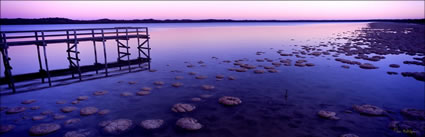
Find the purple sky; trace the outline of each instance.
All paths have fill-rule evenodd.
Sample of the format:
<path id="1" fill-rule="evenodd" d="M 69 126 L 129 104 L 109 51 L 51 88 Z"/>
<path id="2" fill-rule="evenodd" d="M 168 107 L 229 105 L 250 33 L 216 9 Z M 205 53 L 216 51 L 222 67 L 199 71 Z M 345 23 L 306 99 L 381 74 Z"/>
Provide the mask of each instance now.
<path id="1" fill-rule="evenodd" d="M 264 2 L 256 1 L 186 1 L 120 1 L 122 2 L 114 1 L 1 1 L 1 18 L 33 18 L 56 17 L 62 17 L 74 19 L 99 19 L 103 18 L 118 19 L 145 19 L 149 18 L 158 19 L 277 19 L 281 20 L 312 19 L 413 19 L 424 18 L 424 1 L 262 1 Z"/>

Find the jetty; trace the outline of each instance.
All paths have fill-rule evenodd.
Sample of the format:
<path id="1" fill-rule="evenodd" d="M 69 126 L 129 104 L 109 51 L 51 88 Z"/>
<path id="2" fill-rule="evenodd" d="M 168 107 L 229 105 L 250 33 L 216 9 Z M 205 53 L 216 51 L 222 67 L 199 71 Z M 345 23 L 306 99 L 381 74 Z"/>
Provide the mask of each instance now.
<path id="1" fill-rule="evenodd" d="M 107 69 L 119 67 L 119 71 L 123 67 L 128 67 L 129 72 L 133 71 L 132 65 L 137 65 L 142 68 L 142 64 L 148 62 L 147 69 L 150 69 L 150 59 L 149 33 L 147 27 L 116 27 L 112 28 L 97 28 L 75 29 L 40 30 L 18 31 L 0 31 L 0 48 L 2 56 L 2 62 L 4 66 L 4 77 L 0 78 L 0 85 L 7 84 L 14 94 L 16 91 L 15 82 L 18 82 L 37 79 L 41 79 L 41 83 L 45 83 L 47 78 L 47 83 L 52 87 L 52 77 L 71 75 L 73 79 L 83 80 L 82 73 L 94 71 L 98 74 L 101 70 L 105 77 L 109 76 Z M 11 59 L 8 52 L 8 48 L 14 46 L 36 46 L 39 68 L 39 72 L 25 74 L 15 75 L 12 74 L 12 67 L 10 63 Z M 49 68 L 46 48 L 47 48 L 49 44 L 55 44 L 55 46 L 62 43 L 67 46 L 66 51 L 69 68 L 63 69 L 50 70 Z M 86 41 L 92 42 L 93 46 L 94 61 L 94 65 L 81 66 L 79 62 L 83 59 L 79 55 L 79 42 L 88 42 Z M 106 45 L 106 41 L 111 41 L 116 42 L 116 46 L 118 57 L 116 62 L 108 62 L 106 49 L 111 48 Z M 129 39 L 137 39 L 137 45 L 138 55 L 136 59 L 130 59 L 129 44 Z M 103 54 L 103 58 L 104 62 L 98 62 L 98 54 Z M 102 44 L 103 48 L 99 53 L 96 44 Z"/>

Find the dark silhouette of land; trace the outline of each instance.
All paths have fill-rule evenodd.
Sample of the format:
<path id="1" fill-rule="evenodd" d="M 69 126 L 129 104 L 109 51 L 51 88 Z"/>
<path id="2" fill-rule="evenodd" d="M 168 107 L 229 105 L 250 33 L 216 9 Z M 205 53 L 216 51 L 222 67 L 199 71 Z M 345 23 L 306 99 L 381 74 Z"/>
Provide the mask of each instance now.
<path id="1" fill-rule="evenodd" d="M 209 23 L 232 22 L 397 22 L 412 23 L 425 24 L 425 19 L 381 19 L 359 20 L 242 20 L 220 19 L 204 19 L 200 20 L 182 19 L 168 19 L 164 20 L 146 19 L 122 20 L 105 19 L 91 20 L 75 20 L 64 18 L 48 18 L 32 19 L 16 18 L 12 19 L 2 18 L 1 17 L 0 22 L 1 25 L 19 25 L 42 24 L 88 24 L 111 23 Z"/>

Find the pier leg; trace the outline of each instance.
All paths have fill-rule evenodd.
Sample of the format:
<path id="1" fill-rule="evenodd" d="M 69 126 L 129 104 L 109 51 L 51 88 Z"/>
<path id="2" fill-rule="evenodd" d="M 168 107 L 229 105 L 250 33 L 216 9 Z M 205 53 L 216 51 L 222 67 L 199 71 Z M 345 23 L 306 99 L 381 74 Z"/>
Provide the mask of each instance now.
<path id="1" fill-rule="evenodd" d="M 39 64 L 39 68 L 40 68 L 39 72 L 41 75 L 42 83 L 45 83 L 44 74 L 44 70 L 43 70 L 41 58 L 40 47 L 41 46 L 37 45 L 37 51 Z"/>
<path id="2" fill-rule="evenodd" d="M 67 50 L 68 57 L 69 63 L 69 67 L 72 71 L 71 70 L 72 74 L 72 78 L 75 78 L 73 67 L 73 63 L 72 60 L 69 59 L 71 56 L 70 52 L 68 51 L 71 47 L 70 46 L 70 40 L 69 31 L 66 31 L 67 37 L 67 41 L 68 39 L 67 43 L 67 47 L 68 50 Z"/>
<path id="3" fill-rule="evenodd" d="M 129 48 L 129 41 L 127 37 L 126 43 L 128 48 L 126 48 L 127 52 L 127 54 L 128 66 L 129 72 L 131 72 L 131 68 L 130 55 L 129 50 L 130 46 Z"/>
<path id="4" fill-rule="evenodd" d="M 103 46 L 104 54 L 104 58 L 105 72 L 106 76 L 108 76 L 108 67 L 107 58 L 107 54 L 106 49 L 105 40 L 103 40 Z"/>
<path id="5" fill-rule="evenodd" d="M 42 83 L 45 83 L 44 74 L 45 76 L 45 71 L 43 70 L 41 56 L 40 50 L 40 46 L 39 44 L 35 45 L 37 46 L 37 52 L 39 64 L 39 72 L 41 76 Z M 38 32 L 35 32 L 36 41 L 38 42 L 39 41 L 38 36 Z"/>
<path id="6" fill-rule="evenodd" d="M 9 62 L 10 58 L 8 56 L 7 46 L 6 48 L 2 48 L 1 51 L 1 52 L 3 56 L 3 61 L 5 69 L 5 78 L 9 81 L 8 86 L 12 89 L 13 93 L 16 93 L 16 88 L 15 88 L 13 76 L 11 70 L 12 68 Z"/>
<path id="7" fill-rule="evenodd" d="M 49 85 L 49 86 L 53 86 L 52 85 L 50 74 L 48 64 L 47 57 L 46 46 L 47 46 L 44 42 L 43 47 L 43 48 L 45 63 L 46 71 L 48 79 Z"/>
<path id="8" fill-rule="evenodd" d="M 96 42 L 97 41 L 93 40 L 94 52 L 95 60 L 95 64 L 94 64 L 96 67 L 96 74 L 98 74 L 98 69 L 97 68 L 99 64 L 98 63 L 97 57 Z M 94 30 L 92 30 L 92 37 L 95 38 Z"/>

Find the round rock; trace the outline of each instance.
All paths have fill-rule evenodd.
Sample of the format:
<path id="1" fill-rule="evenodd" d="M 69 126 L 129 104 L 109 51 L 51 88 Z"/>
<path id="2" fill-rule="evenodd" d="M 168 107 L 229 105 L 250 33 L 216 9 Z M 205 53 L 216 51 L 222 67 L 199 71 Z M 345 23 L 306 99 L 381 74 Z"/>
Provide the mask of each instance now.
<path id="1" fill-rule="evenodd" d="M 144 96 L 150 94 L 150 91 L 140 91 L 135 93 L 140 96 Z"/>
<path id="2" fill-rule="evenodd" d="M 133 93 L 129 92 L 122 92 L 120 95 L 124 97 L 131 96 L 133 96 Z"/>
<path id="3" fill-rule="evenodd" d="M 190 130 L 198 130 L 202 128 L 203 126 L 202 124 L 198 123 L 199 122 L 195 119 L 190 117 L 183 117 L 185 118 L 180 118 L 176 123 L 177 126 L 183 129 Z"/>
<path id="4" fill-rule="evenodd" d="M 220 98 L 219 99 L 219 103 L 229 106 L 232 106 L 237 105 L 242 103 L 242 102 L 239 98 L 235 97 L 228 96 L 224 96 Z"/>
<path id="5" fill-rule="evenodd" d="M 153 119 L 149 120 L 145 120 L 140 123 L 140 124 L 143 128 L 151 130 L 151 129 L 155 129 L 159 128 L 163 125 L 164 121 L 160 119 Z"/>
<path id="6" fill-rule="evenodd" d="M 116 119 L 118 120 L 108 121 L 104 121 L 99 124 L 102 128 L 103 126 L 103 130 L 105 133 L 112 134 L 116 135 L 121 134 L 128 131 L 132 128 L 133 125 L 132 120 L 126 119 Z"/>
<path id="7" fill-rule="evenodd" d="M 162 81 L 155 81 L 154 84 L 157 85 L 164 85 L 164 82 Z"/>
<path id="8" fill-rule="evenodd" d="M 62 127 L 58 124 L 52 123 L 44 123 L 46 124 L 41 124 L 34 126 L 31 127 L 29 131 L 31 133 L 29 134 L 36 135 L 45 135 L 56 131 L 60 129 Z"/>
<path id="9" fill-rule="evenodd" d="M 179 87 L 183 86 L 183 83 L 179 82 L 176 82 L 171 85 L 174 87 Z"/>
<path id="10" fill-rule="evenodd" d="M 80 96 L 76 99 L 79 101 L 87 100 L 89 97 L 87 96 Z"/>
<path id="11" fill-rule="evenodd" d="M 61 108 L 61 111 L 65 113 L 68 113 L 73 111 L 79 108 L 71 106 L 68 106 L 66 107 Z"/>
<path id="12" fill-rule="evenodd" d="M 30 100 L 25 100 L 20 103 L 24 104 L 30 104 L 36 102 L 36 100 L 34 99 L 28 99 Z"/>
<path id="13" fill-rule="evenodd" d="M 360 137 L 354 134 L 344 134 L 339 137 Z"/>
<path id="14" fill-rule="evenodd" d="M 174 112 L 189 112 L 193 111 L 196 107 L 190 104 L 178 103 L 174 105 L 173 106 L 171 110 Z"/>
<path id="15" fill-rule="evenodd" d="M 0 134 L 8 132 L 14 129 L 16 126 L 12 125 L 0 125 Z"/>
<path id="16" fill-rule="evenodd" d="M 110 111 L 109 109 L 104 109 L 102 110 L 101 110 L 97 113 L 100 115 L 105 115 L 111 112 Z"/>
<path id="17" fill-rule="evenodd" d="M 321 109 L 318 113 L 319 116 L 323 118 L 335 120 L 337 120 L 340 118 L 336 117 L 336 113 L 334 112 L 322 110 Z"/>
<path id="18" fill-rule="evenodd" d="M 108 91 L 102 90 L 100 91 L 96 91 L 92 94 L 96 96 L 104 95 L 108 93 Z"/>
<path id="19" fill-rule="evenodd" d="M 98 112 L 98 108 L 92 107 L 84 107 L 86 108 L 82 108 L 80 111 L 80 115 L 85 116 L 91 115 L 97 113 Z"/>
<path id="20" fill-rule="evenodd" d="M 210 85 L 202 85 L 201 88 L 205 90 L 213 90 L 215 87 L 216 86 Z"/>
<path id="21" fill-rule="evenodd" d="M 13 107 L 15 108 L 11 108 L 6 111 L 6 114 L 14 114 L 22 112 L 26 110 L 26 107 Z"/>
<path id="22" fill-rule="evenodd" d="M 47 117 L 44 115 L 41 115 L 37 116 L 33 116 L 32 119 L 33 120 L 35 121 L 44 119 Z"/>
<path id="23" fill-rule="evenodd" d="M 80 122 L 81 120 L 78 118 L 74 118 L 72 119 L 66 120 L 64 123 L 65 126 L 71 126 L 76 124 Z"/>
<path id="24" fill-rule="evenodd" d="M 401 113 L 406 116 L 410 118 L 421 119 L 421 120 L 425 120 L 425 111 L 423 110 L 416 109 L 412 108 L 405 108 L 401 110 Z"/>
<path id="25" fill-rule="evenodd" d="M 384 115 L 385 111 L 382 109 L 376 106 L 371 105 L 367 104 L 365 105 L 354 105 L 353 107 L 354 109 L 362 114 L 370 115 L 375 116 L 379 116 Z"/>

